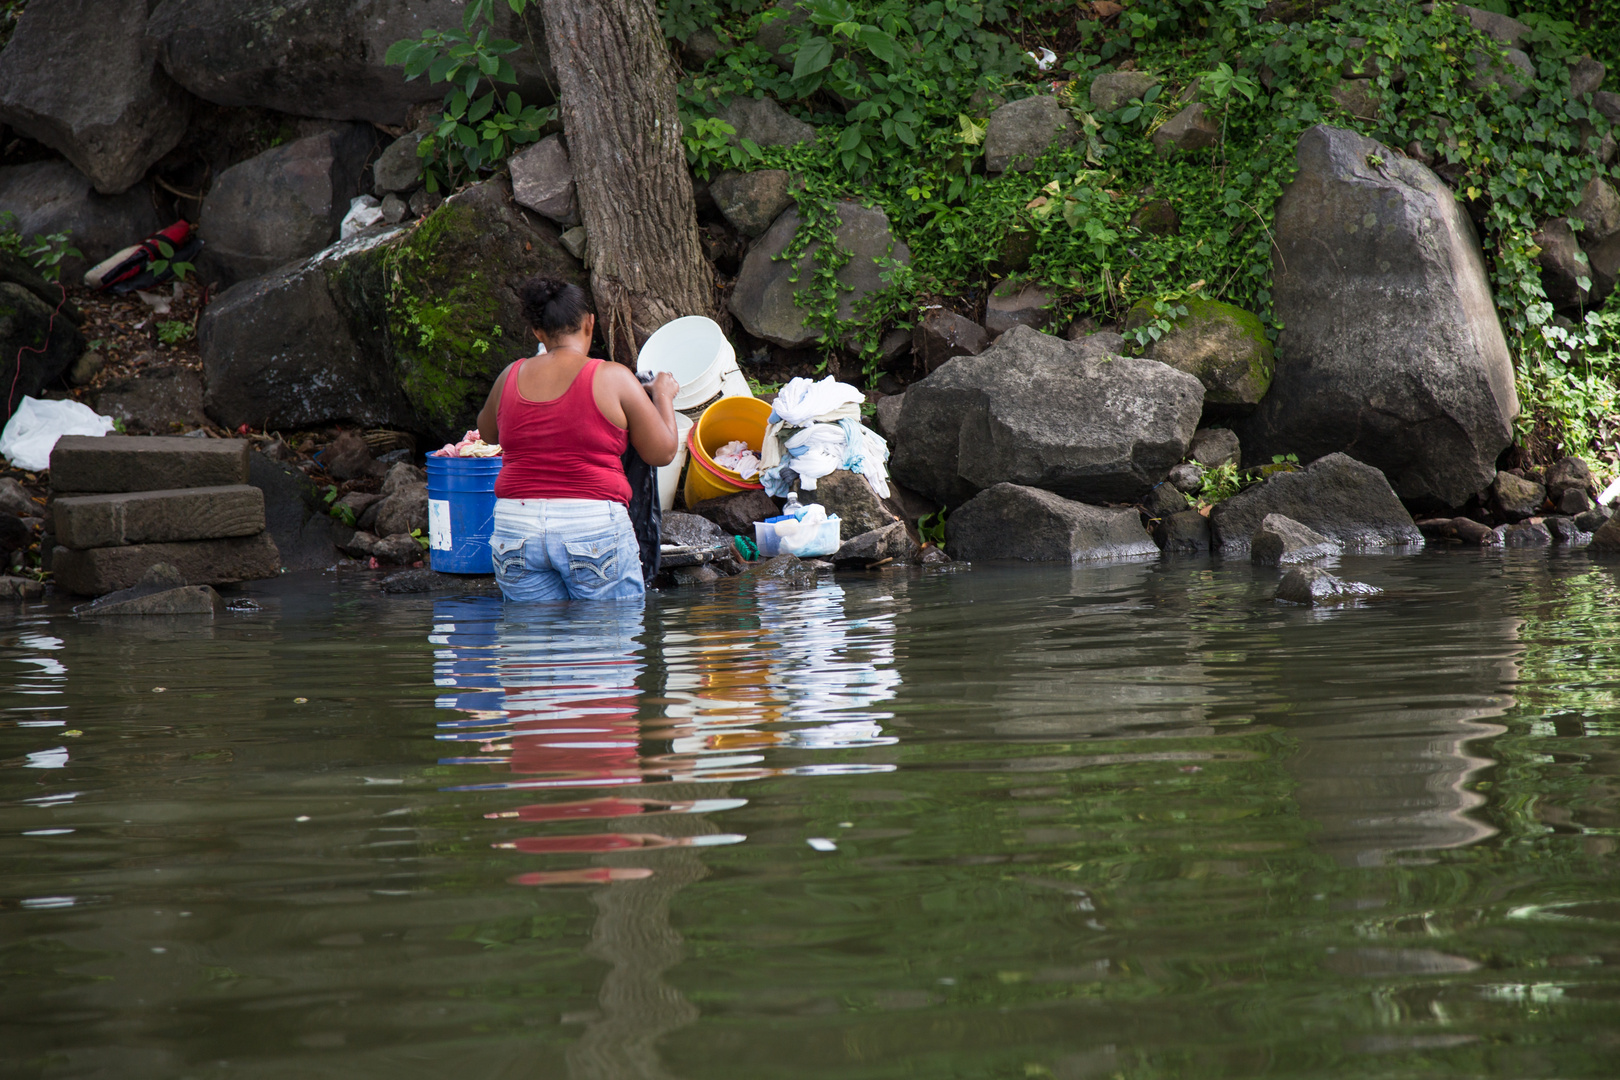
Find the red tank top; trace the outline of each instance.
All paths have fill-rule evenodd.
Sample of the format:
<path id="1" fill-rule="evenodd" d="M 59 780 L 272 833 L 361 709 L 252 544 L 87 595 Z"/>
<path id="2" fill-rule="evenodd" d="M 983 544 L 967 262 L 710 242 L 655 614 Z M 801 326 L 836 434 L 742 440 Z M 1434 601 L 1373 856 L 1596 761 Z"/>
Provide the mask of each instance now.
<path id="1" fill-rule="evenodd" d="M 583 499 L 629 503 L 631 492 L 620 458 L 628 444 L 628 432 L 615 426 L 602 415 L 594 400 L 594 377 L 603 360 L 590 358 L 561 397 L 548 401 L 533 401 L 523 396 L 517 383 L 524 360 L 509 367 L 496 416 L 504 460 L 494 489 L 498 499 Z"/>

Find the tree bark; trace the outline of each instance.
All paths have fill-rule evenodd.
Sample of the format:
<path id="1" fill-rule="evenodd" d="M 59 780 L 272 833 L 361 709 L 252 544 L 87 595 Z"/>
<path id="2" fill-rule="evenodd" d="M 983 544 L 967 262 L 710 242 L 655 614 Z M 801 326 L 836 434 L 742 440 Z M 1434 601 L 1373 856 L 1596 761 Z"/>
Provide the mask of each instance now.
<path id="1" fill-rule="evenodd" d="M 686 163 L 676 99 L 676 79 L 652 0 L 542 0 L 546 38 L 558 79 L 561 110 L 587 240 L 593 296 L 611 358 L 633 365 L 636 352 L 654 330 L 675 317 L 713 314 L 713 278 L 699 242 L 691 180 Z"/>

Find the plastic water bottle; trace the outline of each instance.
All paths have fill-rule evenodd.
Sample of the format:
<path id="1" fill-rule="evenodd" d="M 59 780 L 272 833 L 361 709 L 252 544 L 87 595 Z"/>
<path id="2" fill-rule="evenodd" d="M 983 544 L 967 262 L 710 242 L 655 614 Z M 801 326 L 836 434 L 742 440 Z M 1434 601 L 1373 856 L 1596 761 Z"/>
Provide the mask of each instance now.
<path id="1" fill-rule="evenodd" d="M 791 490 L 783 509 L 783 515 L 792 517 L 800 520 L 808 510 L 799 501 L 797 492 Z"/>

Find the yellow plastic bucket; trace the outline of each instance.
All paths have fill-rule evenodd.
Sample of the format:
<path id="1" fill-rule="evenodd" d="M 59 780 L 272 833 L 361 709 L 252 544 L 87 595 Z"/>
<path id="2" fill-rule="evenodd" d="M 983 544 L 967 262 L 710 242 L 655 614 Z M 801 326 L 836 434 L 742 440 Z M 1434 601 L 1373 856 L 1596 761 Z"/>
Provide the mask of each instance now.
<path id="1" fill-rule="evenodd" d="M 684 489 L 686 505 L 690 507 L 703 501 L 743 491 L 761 489 L 760 483 L 743 479 L 740 475 L 715 463 L 712 455 L 729 442 L 742 441 L 757 453 L 761 448 L 772 408 L 769 403 L 750 397 L 726 397 L 717 401 L 706 409 L 688 435 L 689 458 Z"/>

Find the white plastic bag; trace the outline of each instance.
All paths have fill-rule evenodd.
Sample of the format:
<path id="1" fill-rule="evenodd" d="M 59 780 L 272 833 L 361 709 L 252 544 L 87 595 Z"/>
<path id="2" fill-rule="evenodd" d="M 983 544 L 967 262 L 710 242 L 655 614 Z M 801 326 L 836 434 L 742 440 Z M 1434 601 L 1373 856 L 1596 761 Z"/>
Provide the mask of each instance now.
<path id="1" fill-rule="evenodd" d="M 66 435 L 102 436 L 116 430 L 113 419 L 98 414 L 82 403 L 70 400 L 40 400 L 24 396 L 0 434 L 0 454 L 18 468 L 33 472 L 49 469 L 51 452 L 59 438 Z"/>
<path id="2" fill-rule="evenodd" d="M 342 220 L 340 226 L 340 238 L 346 240 L 381 221 L 383 216 L 379 201 L 372 195 L 361 195 L 352 199 L 350 208 Z"/>

